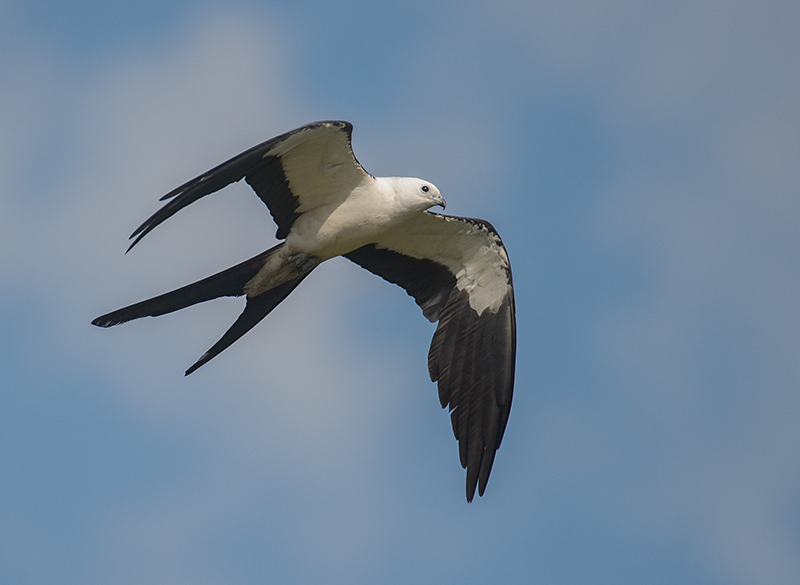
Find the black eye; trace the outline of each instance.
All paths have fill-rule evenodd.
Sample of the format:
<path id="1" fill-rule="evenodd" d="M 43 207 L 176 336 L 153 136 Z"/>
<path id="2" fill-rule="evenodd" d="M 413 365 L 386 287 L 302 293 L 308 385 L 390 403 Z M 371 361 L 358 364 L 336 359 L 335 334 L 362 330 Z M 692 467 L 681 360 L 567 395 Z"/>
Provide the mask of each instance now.
<path id="1" fill-rule="evenodd" d="M 427 193 L 428 191 L 429 193 L 429 187 L 427 185 L 423 185 L 421 188 L 423 192 Z"/>

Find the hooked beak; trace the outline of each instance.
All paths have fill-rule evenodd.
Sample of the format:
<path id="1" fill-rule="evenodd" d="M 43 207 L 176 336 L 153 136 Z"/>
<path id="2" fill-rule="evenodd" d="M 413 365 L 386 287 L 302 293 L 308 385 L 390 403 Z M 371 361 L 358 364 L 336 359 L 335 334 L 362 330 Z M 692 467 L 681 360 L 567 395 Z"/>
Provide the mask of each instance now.
<path id="1" fill-rule="evenodd" d="M 433 199 L 434 203 L 434 206 L 439 206 L 444 210 L 446 207 L 446 202 L 443 197 L 440 195 Z"/>

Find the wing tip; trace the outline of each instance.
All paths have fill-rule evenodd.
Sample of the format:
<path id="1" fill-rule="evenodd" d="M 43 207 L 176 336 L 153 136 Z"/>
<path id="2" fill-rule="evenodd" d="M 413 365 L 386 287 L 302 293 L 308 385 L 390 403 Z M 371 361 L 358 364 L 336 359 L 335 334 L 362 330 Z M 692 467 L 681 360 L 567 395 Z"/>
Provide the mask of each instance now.
<path id="1" fill-rule="evenodd" d="M 198 369 L 208 361 L 212 358 L 208 356 L 208 352 L 206 352 L 191 366 L 185 371 L 184 376 L 188 376 L 192 373 Z"/>
<path id="2" fill-rule="evenodd" d="M 133 241 L 126 250 L 125 255 L 146 235 L 156 226 L 149 223 L 152 217 L 142 224 L 130 235 L 128 239 Z"/>
<path id="3" fill-rule="evenodd" d="M 109 322 L 102 317 L 98 317 L 91 321 L 91 324 L 100 327 L 105 327 L 103 328 L 109 327 L 113 324 Z"/>
<path id="4" fill-rule="evenodd" d="M 129 253 L 134 246 L 140 241 L 142 236 L 139 236 L 129 245 L 125 252 L 125 254 Z M 129 238 L 129 239 L 133 238 L 133 235 Z"/>
<path id="5" fill-rule="evenodd" d="M 468 481 L 466 485 L 466 495 L 467 503 L 471 503 L 473 501 L 475 494 L 477 482 L 475 481 L 472 482 Z M 479 496 L 483 496 L 483 491 L 479 492 Z"/>
<path id="6" fill-rule="evenodd" d="M 98 317 L 91 321 L 91 324 L 98 327 L 107 328 L 126 322 L 126 319 L 122 319 L 114 316 L 116 312 L 112 312 Z"/>

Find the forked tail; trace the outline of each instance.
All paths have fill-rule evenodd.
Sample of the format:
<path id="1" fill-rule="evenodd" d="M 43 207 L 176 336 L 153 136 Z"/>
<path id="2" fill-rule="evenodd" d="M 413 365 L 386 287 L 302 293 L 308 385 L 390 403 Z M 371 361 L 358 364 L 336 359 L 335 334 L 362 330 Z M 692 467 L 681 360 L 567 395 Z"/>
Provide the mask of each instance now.
<path id="1" fill-rule="evenodd" d="M 244 287 L 259 271 L 271 256 L 283 246 L 282 243 L 252 258 L 221 272 L 175 290 L 103 315 L 93 320 L 92 324 L 102 327 L 109 327 L 143 317 L 164 315 L 202 302 L 225 296 L 240 296 L 244 294 Z M 267 291 L 252 297 L 248 296 L 244 311 L 219 341 L 215 344 L 193 365 L 185 372 L 188 375 L 223 351 L 258 323 L 289 295 L 311 270 L 309 270 L 296 278 L 283 283 Z"/>

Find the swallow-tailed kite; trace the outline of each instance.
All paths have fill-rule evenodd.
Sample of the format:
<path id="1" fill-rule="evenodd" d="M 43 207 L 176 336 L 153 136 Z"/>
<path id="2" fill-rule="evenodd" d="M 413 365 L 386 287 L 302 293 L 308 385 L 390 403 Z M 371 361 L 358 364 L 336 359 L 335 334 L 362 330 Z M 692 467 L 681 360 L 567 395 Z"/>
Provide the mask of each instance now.
<path id="1" fill-rule="evenodd" d="M 306 125 L 256 146 L 162 196 L 168 202 L 133 232 L 131 248 L 163 221 L 200 198 L 244 178 L 268 208 L 278 227 L 276 237 L 284 242 L 240 264 L 192 284 L 98 317 L 92 323 L 104 328 L 146 316 L 158 316 L 222 296 L 247 296 L 244 311 L 217 343 L 186 371 L 188 375 L 220 353 L 262 320 L 322 262 L 340 255 L 407 291 L 431 322 L 439 321 L 429 350 L 428 365 L 431 380 L 437 382 L 441 407 L 449 407 L 453 430 L 459 445 L 461 466 L 467 469 L 466 500 L 472 501 L 476 487 L 482 496 L 505 429 L 511 405 L 514 380 L 516 340 L 515 307 L 510 262 L 500 237 L 488 221 L 443 215 L 428 210 L 435 206 L 445 207 L 445 201 L 434 184 L 417 178 L 373 177 L 357 161 L 351 147 L 352 124 L 339 120 Z"/>

